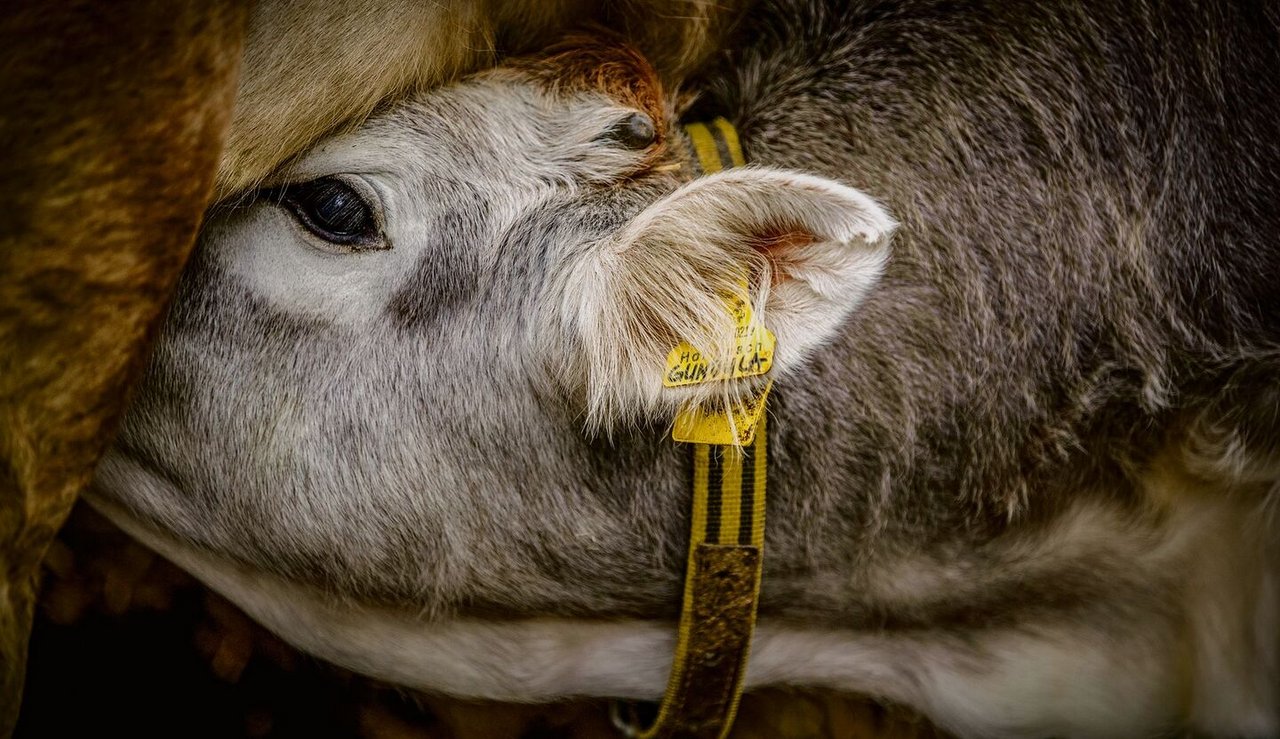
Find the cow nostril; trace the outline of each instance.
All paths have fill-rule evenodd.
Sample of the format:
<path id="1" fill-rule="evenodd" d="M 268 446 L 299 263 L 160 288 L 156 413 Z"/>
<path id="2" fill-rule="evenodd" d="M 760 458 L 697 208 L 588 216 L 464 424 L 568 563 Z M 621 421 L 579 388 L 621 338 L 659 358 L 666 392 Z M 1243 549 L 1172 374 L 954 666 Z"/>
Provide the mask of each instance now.
<path id="1" fill-rule="evenodd" d="M 637 150 L 647 148 L 655 142 L 657 135 L 656 127 L 651 117 L 641 112 L 634 112 L 613 126 L 606 135 L 606 138 L 629 148 Z"/>

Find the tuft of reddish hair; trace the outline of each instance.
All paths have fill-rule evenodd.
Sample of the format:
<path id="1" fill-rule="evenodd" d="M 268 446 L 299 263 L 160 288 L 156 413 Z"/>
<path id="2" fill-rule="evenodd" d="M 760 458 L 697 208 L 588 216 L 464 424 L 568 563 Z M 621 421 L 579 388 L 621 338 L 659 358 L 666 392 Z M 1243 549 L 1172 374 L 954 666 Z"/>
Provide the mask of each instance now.
<path id="1" fill-rule="evenodd" d="M 562 91 L 593 90 L 601 92 L 623 104 L 644 112 L 652 118 L 661 141 L 667 128 L 668 108 L 663 88 L 657 73 L 646 57 L 616 34 L 603 28 L 592 27 L 572 34 L 537 54 L 514 63 L 517 69 L 528 73 L 550 90 Z"/>

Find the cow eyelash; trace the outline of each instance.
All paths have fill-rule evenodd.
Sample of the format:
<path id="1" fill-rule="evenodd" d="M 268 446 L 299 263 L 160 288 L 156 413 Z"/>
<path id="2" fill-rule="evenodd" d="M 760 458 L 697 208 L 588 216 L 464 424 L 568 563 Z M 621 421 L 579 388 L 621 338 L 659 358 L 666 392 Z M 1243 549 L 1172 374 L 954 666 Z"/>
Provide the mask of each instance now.
<path id="1" fill-rule="evenodd" d="M 269 197 L 288 212 L 305 229 L 312 235 L 341 252 L 354 252 L 387 249 L 389 245 L 384 235 L 379 215 L 370 195 L 361 191 L 366 189 L 354 185 L 345 178 L 336 176 L 327 176 L 307 181 L 280 186 L 269 191 Z"/>

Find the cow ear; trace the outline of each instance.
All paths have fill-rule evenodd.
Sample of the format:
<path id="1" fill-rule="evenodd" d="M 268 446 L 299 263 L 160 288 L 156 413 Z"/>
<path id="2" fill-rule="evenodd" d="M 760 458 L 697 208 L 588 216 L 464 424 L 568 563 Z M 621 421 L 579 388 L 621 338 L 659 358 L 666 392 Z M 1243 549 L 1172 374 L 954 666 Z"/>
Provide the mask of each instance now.
<path id="1" fill-rule="evenodd" d="M 726 299 L 737 295 L 751 302 L 756 320 L 773 331 L 778 341 L 772 373 L 779 377 L 799 364 L 810 350 L 826 341 L 877 280 L 887 260 L 889 238 L 896 225 L 892 218 L 868 195 L 828 179 L 777 170 L 741 168 L 693 180 L 640 213 L 612 239 L 602 243 L 576 271 L 565 308 L 587 355 L 587 395 L 590 420 L 599 425 L 689 401 L 691 393 L 714 391 L 707 385 L 678 390 L 662 387 L 667 355 L 682 340 L 690 343 L 716 362 L 733 356 L 736 324 L 726 307 Z"/>

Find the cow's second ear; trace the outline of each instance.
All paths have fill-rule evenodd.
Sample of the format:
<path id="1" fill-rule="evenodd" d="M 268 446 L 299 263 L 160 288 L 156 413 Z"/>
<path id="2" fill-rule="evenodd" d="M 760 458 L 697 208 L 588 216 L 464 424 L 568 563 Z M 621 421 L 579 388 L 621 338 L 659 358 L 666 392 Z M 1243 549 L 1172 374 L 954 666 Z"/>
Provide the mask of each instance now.
<path id="1" fill-rule="evenodd" d="M 714 361 L 727 361 L 734 353 L 736 324 L 724 304 L 734 294 L 751 300 L 756 318 L 778 337 L 772 374 L 783 375 L 829 337 L 878 279 L 889 256 L 888 242 L 896 224 L 880 205 L 859 191 L 824 178 L 776 170 L 744 168 L 726 171 L 690 182 L 638 214 L 617 236 L 599 247 L 576 273 L 565 307 L 587 352 L 589 416 L 599 424 L 687 400 L 696 389 L 674 392 L 662 385 L 667 355 L 681 340 L 701 349 Z"/>

